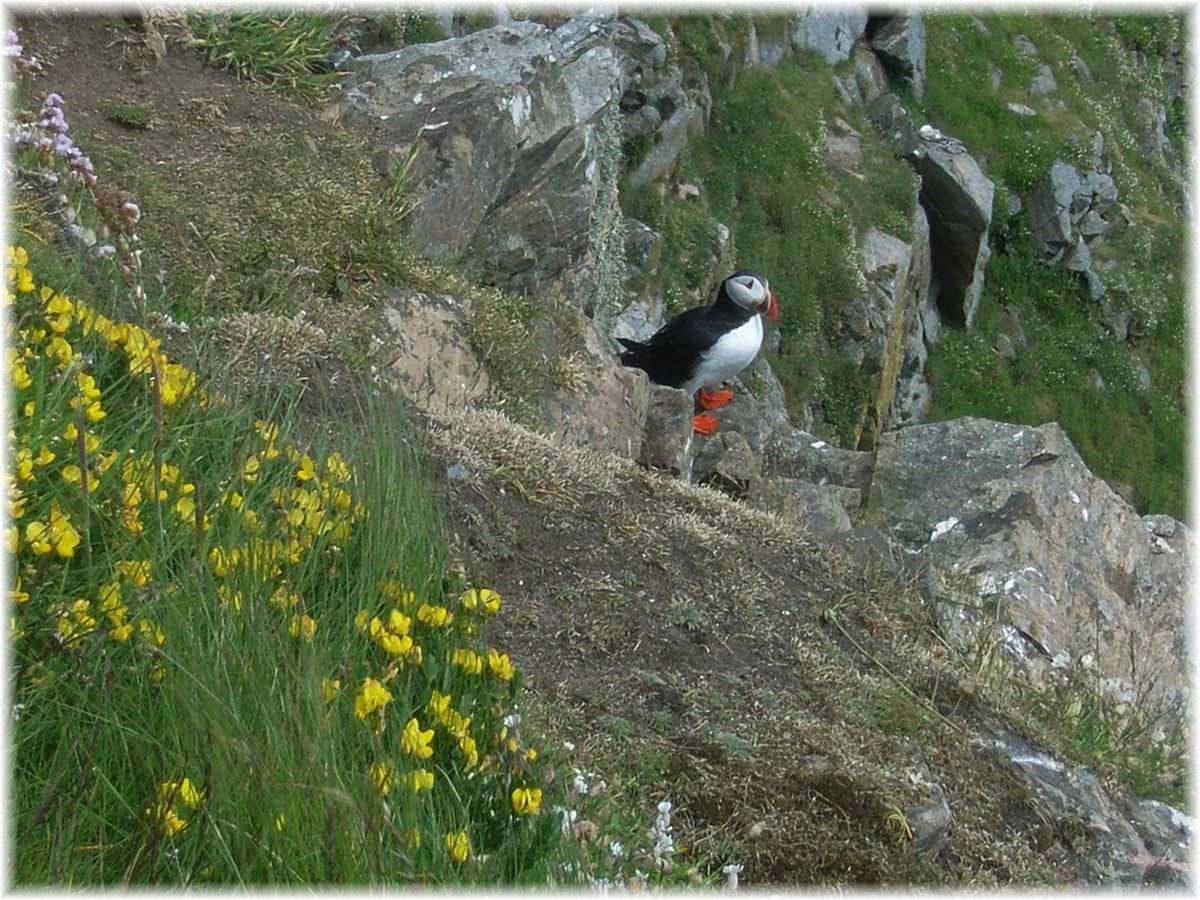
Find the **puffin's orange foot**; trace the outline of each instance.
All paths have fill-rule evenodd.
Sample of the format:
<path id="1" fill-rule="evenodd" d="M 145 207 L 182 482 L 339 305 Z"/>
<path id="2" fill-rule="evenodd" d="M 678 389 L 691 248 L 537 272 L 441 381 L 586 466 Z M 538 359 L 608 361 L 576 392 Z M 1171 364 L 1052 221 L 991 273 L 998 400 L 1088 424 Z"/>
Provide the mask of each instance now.
<path id="1" fill-rule="evenodd" d="M 709 435 L 715 432 L 719 426 L 719 421 L 716 417 L 701 414 L 693 416 L 693 429 L 696 434 Z"/>
<path id="2" fill-rule="evenodd" d="M 707 410 L 711 410 L 718 409 L 726 405 L 733 399 L 734 395 L 733 390 L 725 389 L 709 392 L 702 387 L 698 391 L 697 397 L 701 407 Z"/>

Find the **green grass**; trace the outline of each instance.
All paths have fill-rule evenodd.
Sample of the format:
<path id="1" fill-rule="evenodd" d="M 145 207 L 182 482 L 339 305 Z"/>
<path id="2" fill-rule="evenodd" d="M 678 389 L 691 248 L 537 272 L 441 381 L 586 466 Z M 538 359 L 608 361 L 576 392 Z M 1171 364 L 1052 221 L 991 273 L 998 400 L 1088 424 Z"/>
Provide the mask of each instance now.
<path id="1" fill-rule="evenodd" d="M 113 104 L 108 108 L 107 115 L 114 122 L 128 128 L 141 130 L 149 127 L 152 112 L 147 106 L 136 104 Z"/>
<path id="2" fill-rule="evenodd" d="M 335 19 L 316 13 L 294 11 L 289 13 L 231 12 L 190 14 L 187 20 L 197 40 L 196 45 L 209 63 L 233 72 L 239 77 L 260 81 L 272 90 L 289 92 L 311 102 L 317 102 L 338 77 L 337 73 L 323 71 L 325 60 L 334 47 Z"/>
<path id="3" fill-rule="evenodd" d="M 969 414 L 1028 424 L 1058 420 L 1097 476 L 1133 487 L 1139 511 L 1186 517 L 1184 366 L 1183 226 L 1169 214 L 1156 215 L 1171 203 L 1170 179 L 1136 148 L 1134 112 L 1139 97 L 1163 90 L 1153 57 L 1149 77 L 1138 75 L 1099 26 L 1080 16 L 1009 14 L 987 18 L 989 33 L 981 34 L 965 15 L 941 14 L 928 18 L 930 75 L 925 103 L 909 102 L 939 127 L 962 139 L 998 182 L 992 255 L 975 332 L 946 331 L 929 356 L 929 378 L 935 389 L 931 421 Z M 1086 301 L 1075 281 L 1033 262 L 1025 213 L 1010 221 L 1003 211 L 1004 191 L 1025 197 L 1057 157 L 1079 165 L 1084 157 L 1072 137 L 1087 145 L 1094 130 L 1101 131 L 1122 201 L 1138 211 L 1139 226 L 1114 233 L 1093 255 L 1118 264 L 1105 278 L 1109 302 L 1132 313 L 1133 340 L 1121 345 L 1102 327 L 1099 307 Z M 1028 34 L 1051 65 L 1066 67 L 1072 54 L 1079 53 L 1097 79 L 1092 85 L 1057 70 L 1063 113 L 1030 119 L 1008 115 L 1003 106 L 1021 94 L 1033 73 L 1032 62 L 1011 45 L 1013 34 Z M 1031 345 L 1009 363 L 990 350 L 1000 326 L 999 308 L 1008 303 L 1020 310 Z M 1119 35 L 1143 34 L 1144 45 L 1160 53 L 1177 25 L 1171 17 L 1113 17 Z M 1140 356 L 1153 373 L 1153 388 L 1145 394 L 1135 386 L 1135 363 Z M 1005 73 L 999 92 L 987 85 L 987 64 L 997 64 Z M 1087 383 L 1090 369 L 1099 373 L 1107 387 L 1102 394 Z"/>

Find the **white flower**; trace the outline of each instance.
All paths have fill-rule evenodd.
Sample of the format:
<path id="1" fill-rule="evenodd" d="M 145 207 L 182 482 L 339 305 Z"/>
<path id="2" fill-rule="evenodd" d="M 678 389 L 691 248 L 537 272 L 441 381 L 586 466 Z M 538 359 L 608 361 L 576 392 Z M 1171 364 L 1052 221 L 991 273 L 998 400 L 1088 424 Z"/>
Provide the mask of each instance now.
<path id="1" fill-rule="evenodd" d="M 521 718 L 519 714 L 514 712 L 503 718 L 503 725 L 510 728 L 515 728 L 520 725 Z"/>
<path id="2" fill-rule="evenodd" d="M 722 872 L 726 878 L 726 887 L 730 890 L 738 890 L 738 875 L 743 869 L 743 864 L 732 863 L 722 867 Z"/>
<path id="3" fill-rule="evenodd" d="M 612 857 L 617 858 L 621 857 L 624 852 L 623 846 L 618 840 L 613 840 L 610 844 L 609 850 Z"/>
<path id="4" fill-rule="evenodd" d="M 563 748 L 568 752 L 574 752 L 576 748 L 575 744 L 568 740 L 563 740 Z"/>

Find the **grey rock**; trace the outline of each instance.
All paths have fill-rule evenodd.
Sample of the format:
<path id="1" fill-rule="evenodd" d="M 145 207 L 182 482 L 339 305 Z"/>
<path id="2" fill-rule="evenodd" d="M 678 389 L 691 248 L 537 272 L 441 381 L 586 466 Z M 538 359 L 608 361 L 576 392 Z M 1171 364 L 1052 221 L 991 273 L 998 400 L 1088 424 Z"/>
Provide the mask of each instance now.
<path id="1" fill-rule="evenodd" d="M 1086 239 L 1090 241 L 1096 238 L 1106 238 L 1114 230 L 1112 224 L 1103 219 L 1093 206 L 1080 221 L 1077 227 L 1078 232 Z"/>
<path id="2" fill-rule="evenodd" d="M 900 14 L 890 19 L 872 35 L 870 43 L 889 75 L 908 84 L 917 98 L 922 98 L 924 94 L 926 71 L 926 47 L 925 32 L 920 13 Z"/>
<path id="3" fill-rule="evenodd" d="M 802 526 L 817 534 L 825 536 L 850 531 L 851 521 L 844 504 L 847 491 L 853 490 L 829 484 L 819 485 L 793 478 L 778 476 L 759 480 L 747 495 L 746 500 L 753 505 L 775 513 L 784 519 Z"/>
<path id="4" fill-rule="evenodd" d="M 664 470 L 686 482 L 691 482 L 694 447 L 692 423 L 694 398 L 683 390 L 651 384 L 649 388 L 649 397 L 639 463 L 645 467 Z"/>
<path id="5" fill-rule="evenodd" d="M 630 276 L 637 274 L 644 274 L 649 266 L 654 251 L 661 239 L 660 235 L 644 223 L 627 216 L 625 220 L 625 253 Z"/>
<path id="6" fill-rule="evenodd" d="M 628 338 L 640 341 L 648 340 L 664 323 L 664 301 L 660 294 L 636 298 L 618 316 L 611 331 L 613 338 Z"/>
<path id="7" fill-rule="evenodd" d="M 867 491 L 871 480 L 872 453 L 838 448 L 812 434 L 797 428 L 778 430 L 772 433 L 766 445 L 764 455 L 764 472 L 770 476 L 779 475 L 817 484 L 831 484 Z"/>
<path id="8" fill-rule="evenodd" d="M 1106 290 L 1104 283 L 1099 274 L 1093 269 L 1090 268 L 1083 273 L 1085 289 L 1090 300 L 1096 302 L 1100 300 L 1105 296 Z M 1125 322 L 1125 327 L 1126 335 L 1128 330 L 1128 317 Z"/>
<path id="9" fill-rule="evenodd" d="M 583 15 L 554 32 L 532 22 L 519 20 L 462 37 L 356 58 L 340 104 L 344 123 L 368 134 L 382 147 L 419 148 L 411 173 L 411 191 L 422 200 L 410 218 L 410 241 L 422 252 L 439 258 L 464 257 L 496 283 L 518 290 L 539 290 L 559 281 L 567 293 L 587 297 L 601 282 L 601 262 L 592 259 L 590 241 L 596 222 L 618 216 L 615 192 L 601 192 L 602 176 L 619 158 L 620 131 L 609 141 L 605 139 L 605 114 L 612 114 L 636 64 L 607 43 L 620 25 L 601 15 Z"/>
<path id="10" fill-rule="evenodd" d="M 993 343 L 993 348 L 1000 357 L 1007 360 L 1012 360 L 1016 358 L 1017 353 L 1010 337 L 1006 334 L 1001 333 L 997 335 Z"/>
<path id="11" fill-rule="evenodd" d="M 1106 389 L 1106 384 L 1100 372 L 1094 368 L 1090 368 L 1086 373 L 1086 382 L 1092 389 L 1099 393 L 1103 393 Z"/>
<path id="12" fill-rule="evenodd" d="M 1027 36 L 1022 34 L 1014 35 L 1012 40 L 1015 47 L 1024 55 L 1035 57 L 1039 56 L 1039 51 L 1035 43 Z"/>
<path id="13" fill-rule="evenodd" d="M 999 67 L 993 64 L 988 65 L 989 82 L 993 90 L 999 90 L 1002 83 L 1003 73 Z"/>
<path id="14" fill-rule="evenodd" d="M 1148 96 L 1144 96 L 1138 101 L 1135 111 L 1135 116 L 1141 148 L 1149 156 L 1160 156 L 1170 152 L 1171 147 L 1165 131 L 1166 121 L 1166 109 L 1160 102 Z"/>
<path id="15" fill-rule="evenodd" d="M 659 132 L 658 141 L 642 163 L 629 176 L 629 183 L 635 187 L 642 187 L 662 177 L 668 173 L 686 144 L 690 132 L 698 127 L 701 120 L 700 111 L 695 107 L 688 104 L 679 109 L 668 119 Z"/>
<path id="16" fill-rule="evenodd" d="M 1091 886 L 1110 885 L 1141 885 L 1155 859 L 1119 804 L 1091 772 L 1082 767 L 1062 762 L 1039 751 L 1015 735 L 1000 732 L 993 741 L 997 752 L 1014 766 L 1039 801 L 1043 814 L 1053 821 L 1067 820 L 1082 831 L 1080 841 L 1073 842 L 1068 854 L 1075 867 L 1078 880 Z"/>
<path id="17" fill-rule="evenodd" d="M 1050 66 L 1046 64 L 1040 64 L 1036 75 L 1029 85 L 1028 91 L 1031 96 L 1042 96 L 1057 91 L 1057 84 Z"/>
<path id="18" fill-rule="evenodd" d="M 990 255 L 988 240 L 995 184 L 983 174 L 977 162 L 953 138 L 939 141 L 920 141 L 914 167 L 922 179 L 921 202 L 928 216 L 935 277 L 939 285 L 938 304 L 943 314 L 949 310 L 969 328 L 973 325 L 982 291 L 984 271 Z"/>
<path id="19" fill-rule="evenodd" d="M 1023 325 L 1020 309 L 1011 305 L 1006 305 L 1002 310 L 1002 326 L 1005 332 L 1011 339 L 1016 349 L 1025 349 L 1028 345 L 1026 334 Z"/>
<path id="20" fill-rule="evenodd" d="M 827 137 L 825 158 L 829 165 L 848 171 L 857 171 L 863 161 L 863 155 L 859 139 L 852 134 L 842 135 L 830 133 Z"/>
<path id="21" fill-rule="evenodd" d="M 1129 338 L 1131 319 L 1131 314 L 1128 310 L 1109 299 L 1102 299 L 1105 295 L 1101 293 L 1101 302 L 1101 313 L 1100 320 L 1102 325 L 1110 331 L 1118 342 L 1124 343 Z"/>
<path id="22" fill-rule="evenodd" d="M 828 7 L 805 5 L 797 15 L 791 33 L 792 44 L 798 51 L 811 51 L 820 55 L 830 67 L 848 58 L 856 41 L 863 35 L 868 17 L 865 8 L 856 6 Z"/>
<path id="23" fill-rule="evenodd" d="M 726 406 L 708 413 L 718 419 L 718 431 L 712 436 L 696 436 L 696 462 L 693 472 L 694 480 L 701 483 L 710 479 L 723 452 L 719 439 L 722 434 L 737 432 L 745 439 L 753 456 L 761 461 L 764 456 L 765 448 L 774 431 L 791 428 L 782 387 L 767 361 L 759 356 L 736 378 L 728 382 L 735 396 Z"/>
<path id="24" fill-rule="evenodd" d="M 867 114 L 869 119 L 876 128 L 884 142 L 895 155 L 909 159 L 920 144 L 917 128 L 910 114 L 897 97 L 889 92 L 881 95 L 867 105 Z"/>
<path id="25" fill-rule="evenodd" d="M 908 748 L 913 760 L 913 780 L 924 789 L 926 797 L 923 802 L 909 806 L 904 810 L 906 819 L 913 833 L 914 846 L 917 853 L 930 860 L 942 852 L 949 844 L 953 817 L 943 789 L 934 779 L 923 754 L 915 742 L 907 741 Z"/>
<path id="26" fill-rule="evenodd" d="M 933 401 L 933 390 L 919 369 L 899 382 L 893 406 L 893 411 L 886 423 L 886 427 L 905 427 L 918 424 L 926 417 Z"/>
<path id="27" fill-rule="evenodd" d="M 1091 269 L 1091 255 L 1086 242 L 1082 237 L 1076 237 L 1063 259 L 1063 266 L 1069 271 L 1084 273 Z"/>
<path id="28" fill-rule="evenodd" d="M 1092 191 L 1086 188 L 1076 169 L 1057 159 L 1049 171 L 1035 186 L 1030 196 L 1029 212 L 1035 255 L 1042 262 L 1058 261 L 1073 239 L 1072 221 L 1077 213 L 1081 213 L 1091 205 Z"/>
<path id="29" fill-rule="evenodd" d="M 887 78 L 883 67 L 875 53 L 869 48 L 860 44 L 856 44 L 853 51 L 854 69 L 854 78 L 864 103 L 869 103 L 887 91 Z"/>
<path id="30" fill-rule="evenodd" d="M 1089 654 L 1107 692 L 1120 701 L 1133 692 L 1146 710 L 1156 708 L 1173 717 L 1185 707 L 1190 691 L 1184 634 L 1189 547 L 1186 527 L 1178 524 L 1169 553 L 1152 553 L 1151 538 L 1136 510 L 1087 469 L 1070 441 L 1055 422 L 1033 428 L 969 418 L 888 431 L 880 438 L 871 488 L 871 508 L 904 546 L 924 552 L 929 568 L 928 591 L 939 625 L 952 643 L 964 647 L 978 640 L 997 640 L 1032 680 L 1045 677 L 1052 657 L 1079 660 Z M 1138 648 L 1136 661 L 1130 659 L 1130 643 Z"/>
<path id="31" fill-rule="evenodd" d="M 735 496 L 742 496 L 761 479 L 761 463 L 744 436 L 731 428 L 724 428 L 702 442 L 697 451 L 693 469 L 693 477 L 697 482 L 709 484 Z"/>
<path id="32" fill-rule="evenodd" d="M 1152 377 L 1149 368 L 1139 359 L 1135 358 L 1134 361 L 1136 383 L 1138 390 L 1144 393 L 1149 393 L 1152 387 Z"/>
<path id="33" fill-rule="evenodd" d="M 1007 109 L 1016 115 L 1024 117 L 1033 117 L 1037 115 L 1036 111 L 1030 107 L 1024 104 L 1013 102 L 1007 103 Z"/>
<path id="34" fill-rule="evenodd" d="M 1144 843 L 1149 855 L 1156 861 L 1143 872 L 1143 882 L 1187 887 L 1190 881 L 1190 844 L 1196 821 L 1184 812 L 1160 801 L 1137 798 L 1125 791 L 1120 791 L 1117 796 L 1117 805 Z"/>
<path id="35" fill-rule="evenodd" d="M 1072 70 L 1078 79 L 1084 82 L 1090 83 L 1094 81 L 1093 75 L 1083 59 L 1075 51 L 1070 59 L 1070 63 Z"/>
<path id="36" fill-rule="evenodd" d="M 1115 183 L 1110 175 L 1098 172 L 1089 173 L 1087 182 L 1092 194 L 1090 205 L 1091 209 L 1100 215 L 1107 213 L 1117 202 L 1119 193 Z"/>

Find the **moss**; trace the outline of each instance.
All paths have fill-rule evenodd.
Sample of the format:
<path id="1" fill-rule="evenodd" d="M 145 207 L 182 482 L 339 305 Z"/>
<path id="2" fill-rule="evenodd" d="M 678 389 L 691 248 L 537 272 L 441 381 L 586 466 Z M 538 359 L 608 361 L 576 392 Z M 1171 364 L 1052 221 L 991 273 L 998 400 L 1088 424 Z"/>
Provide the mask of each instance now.
<path id="1" fill-rule="evenodd" d="M 142 130 L 150 126 L 152 112 L 147 106 L 136 104 L 123 104 L 117 103 L 110 106 L 107 111 L 107 118 L 127 128 Z"/>

